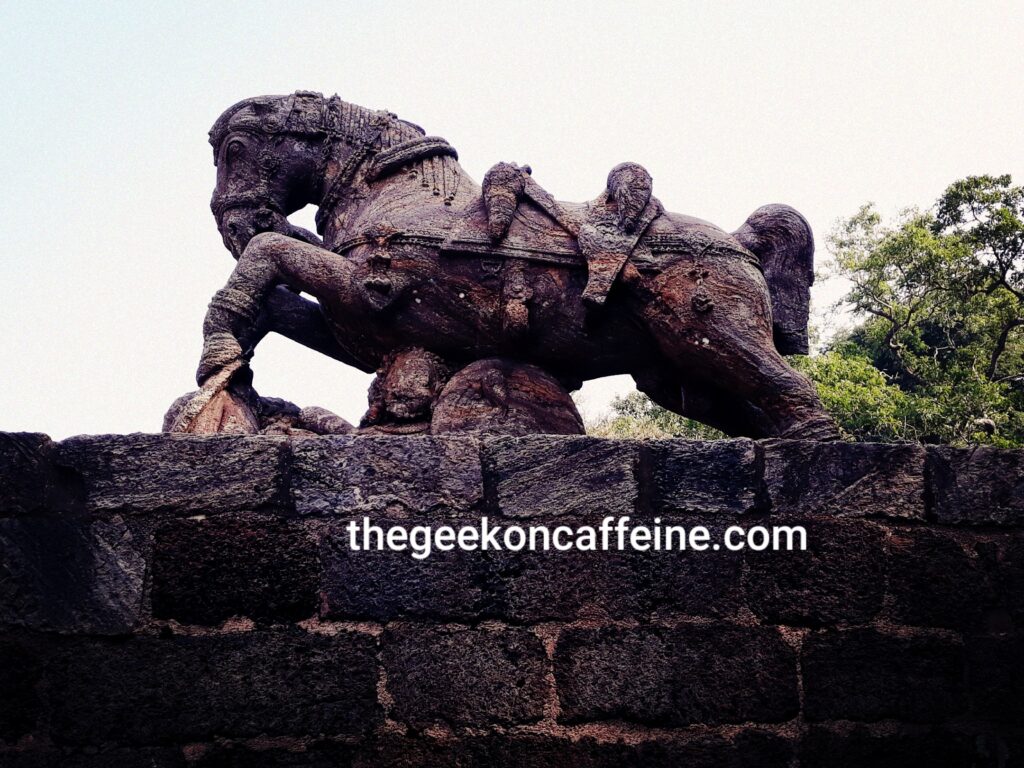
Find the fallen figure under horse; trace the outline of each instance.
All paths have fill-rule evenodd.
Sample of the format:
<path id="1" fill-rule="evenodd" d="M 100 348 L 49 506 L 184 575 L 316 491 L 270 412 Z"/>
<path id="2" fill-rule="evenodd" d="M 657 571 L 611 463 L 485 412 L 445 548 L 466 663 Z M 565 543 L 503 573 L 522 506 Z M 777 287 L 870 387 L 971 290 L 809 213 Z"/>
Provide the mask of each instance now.
<path id="1" fill-rule="evenodd" d="M 377 373 L 360 431 L 399 434 L 466 431 L 583 433 L 583 425 L 568 393 L 587 380 L 627 372 L 657 404 L 735 435 L 831 440 L 839 435 L 809 381 L 789 366 L 782 354 L 806 353 L 809 288 L 813 280 L 813 238 L 805 218 L 787 205 L 765 205 L 732 234 L 700 219 L 666 211 L 654 196 L 651 176 L 639 164 L 625 163 L 611 170 L 604 191 L 587 203 L 558 202 L 535 181 L 530 168 L 499 162 L 478 184 L 466 175 L 451 144 L 394 115 L 303 91 L 287 96 L 262 96 L 241 101 L 222 114 L 209 133 L 218 175 L 211 205 L 224 244 L 238 261 L 227 283 L 212 299 L 203 326 L 204 346 L 196 378 L 201 389 L 178 400 L 166 417 L 165 430 L 191 433 L 283 431 L 344 434 L 355 428 L 323 409 L 303 409 L 254 393 L 249 361 L 259 341 L 272 330 L 363 371 Z M 309 204 L 317 206 L 317 235 L 293 225 L 286 217 Z"/>

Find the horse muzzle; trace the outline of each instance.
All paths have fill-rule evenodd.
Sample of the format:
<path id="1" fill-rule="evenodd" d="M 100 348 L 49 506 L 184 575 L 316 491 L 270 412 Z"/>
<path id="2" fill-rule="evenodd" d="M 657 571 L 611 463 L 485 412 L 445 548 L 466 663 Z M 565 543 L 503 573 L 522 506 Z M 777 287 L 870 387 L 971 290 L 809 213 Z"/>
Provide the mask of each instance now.
<path id="1" fill-rule="evenodd" d="M 239 258 L 252 238 L 263 232 L 282 231 L 285 227 L 274 220 L 280 218 L 287 225 L 287 219 L 267 209 L 260 209 L 236 207 L 223 211 L 217 218 L 218 229 L 221 234 L 225 247 L 230 251 L 235 259 Z"/>
<path id="2" fill-rule="evenodd" d="M 303 228 L 294 225 L 283 215 L 266 208 L 233 207 L 223 211 L 217 217 L 217 222 L 225 247 L 231 252 L 235 259 L 239 258 L 252 238 L 263 232 L 275 232 L 323 248 L 323 242 L 317 235 Z"/>

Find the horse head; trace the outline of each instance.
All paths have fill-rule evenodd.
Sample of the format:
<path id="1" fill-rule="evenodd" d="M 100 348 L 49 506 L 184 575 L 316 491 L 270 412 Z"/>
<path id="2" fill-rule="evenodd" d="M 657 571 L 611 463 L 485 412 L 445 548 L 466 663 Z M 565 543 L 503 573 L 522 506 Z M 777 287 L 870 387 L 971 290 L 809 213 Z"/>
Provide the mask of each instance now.
<path id="1" fill-rule="evenodd" d="M 253 236 L 262 232 L 273 231 L 319 245 L 320 241 L 316 235 L 289 222 L 287 216 L 308 204 L 318 202 L 325 158 L 324 145 L 330 133 L 324 123 L 323 97 L 318 94 L 298 92 L 290 96 L 262 96 L 241 101 L 222 114 L 209 133 L 218 177 L 210 205 L 225 245 L 237 260 Z"/>
<path id="2" fill-rule="evenodd" d="M 374 111 L 314 92 L 298 91 L 290 96 L 263 96 L 243 100 L 224 112 L 209 132 L 218 174 L 211 205 L 226 246 L 237 259 L 250 239 L 260 232 L 274 231 L 317 245 L 323 245 L 316 235 L 289 223 L 286 216 L 310 203 L 319 206 L 317 227 L 323 233 L 325 216 L 344 204 L 350 192 L 408 161 L 428 156 L 458 156 L 442 138 L 424 137 L 423 129 L 386 111 Z"/>

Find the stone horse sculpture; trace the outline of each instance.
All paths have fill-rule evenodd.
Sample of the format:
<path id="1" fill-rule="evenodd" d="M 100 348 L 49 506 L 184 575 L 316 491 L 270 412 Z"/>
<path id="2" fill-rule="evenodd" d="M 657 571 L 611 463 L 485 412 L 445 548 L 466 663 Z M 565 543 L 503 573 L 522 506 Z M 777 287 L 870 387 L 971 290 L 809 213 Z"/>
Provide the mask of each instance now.
<path id="1" fill-rule="evenodd" d="M 700 219 L 665 211 L 653 195 L 650 175 L 630 162 L 614 168 L 601 195 L 587 203 L 558 202 L 535 181 L 529 168 L 501 162 L 489 171 L 481 186 L 465 175 L 452 145 L 395 116 L 301 90 L 290 95 L 244 99 L 223 113 L 209 133 L 218 175 L 211 206 L 224 242 L 238 262 L 225 287 L 215 294 L 203 323 L 204 346 L 197 376 L 202 389 L 180 400 L 168 414 L 165 429 L 186 432 L 254 432 L 272 426 L 316 432 L 346 432 L 354 428 L 331 413 L 259 397 L 251 390 L 248 362 L 259 339 L 273 330 L 365 372 L 377 371 L 363 430 L 403 433 L 471 430 L 582 433 L 582 423 L 567 393 L 589 379 L 629 372 L 642 390 L 663 406 L 736 435 L 836 439 L 837 431 L 808 380 L 789 366 L 780 353 L 804 353 L 813 252 L 812 234 L 804 218 L 786 205 L 763 206 L 732 235 Z M 309 204 L 317 205 L 317 236 L 290 223 L 287 216 Z"/>

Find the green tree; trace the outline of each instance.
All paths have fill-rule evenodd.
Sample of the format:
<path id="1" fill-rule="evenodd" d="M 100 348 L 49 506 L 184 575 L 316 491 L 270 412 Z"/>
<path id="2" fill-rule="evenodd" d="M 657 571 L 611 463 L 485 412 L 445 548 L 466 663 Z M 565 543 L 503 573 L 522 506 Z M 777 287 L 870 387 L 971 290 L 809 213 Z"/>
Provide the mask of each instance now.
<path id="1" fill-rule="evenodd" d="M 862 355 L 908 396 L 907 427 L 893 437 L 956 444 L 987 442 L 1008 446 L 1024 444 L 1024 423 L 1020 417 L 1024 398 L 1024 342 L 1019 331 L 1024 325 L 1024 189 L 1013 185 L 1009 176 L 977 176 L 952 183 L 930 211 L 907 210 L 896 224 L 886 225 L 870 205 L 836 228 L 830 240 L 836 272 L 852 282 L 845 301 L 862 322 L 831 345 L 831 350 L 845 356 Z M 829 385 L 818 382 L 824 398 Z"/>

